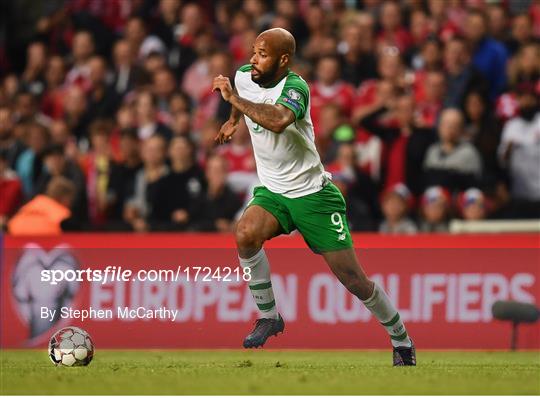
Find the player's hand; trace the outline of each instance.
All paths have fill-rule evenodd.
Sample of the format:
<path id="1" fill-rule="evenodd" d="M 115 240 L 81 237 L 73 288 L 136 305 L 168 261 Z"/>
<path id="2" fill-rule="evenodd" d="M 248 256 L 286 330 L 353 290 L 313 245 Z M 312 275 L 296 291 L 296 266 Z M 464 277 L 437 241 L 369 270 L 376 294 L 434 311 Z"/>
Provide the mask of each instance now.
<path id="1" fill-rule="evenodd" d="M 222 125 L 217 136 L 215 137 L 215 141 L 219 142 L 218 143 L 218 144 L 222 144 L 230 140 L 235 133 L 236 133 L 238 126 L 238 121 L 233 120 L 229 119 Z"/>
<path id="2" fill-rule="evenodd" d="M 219 90 L 224 100 L 228 102 L 231 96 L 234 94 L 232 86 L 230 82 L 229 78 L 219 75 L 220 76 L 214 78 L 213 82 L 212 91 Z"/>

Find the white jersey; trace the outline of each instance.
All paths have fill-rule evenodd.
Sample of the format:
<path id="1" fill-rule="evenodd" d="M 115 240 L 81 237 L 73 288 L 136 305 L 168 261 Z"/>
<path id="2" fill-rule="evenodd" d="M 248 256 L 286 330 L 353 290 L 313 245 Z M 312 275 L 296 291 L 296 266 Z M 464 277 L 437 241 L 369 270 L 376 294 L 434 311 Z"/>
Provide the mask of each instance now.
<path id="1" fill-rule="evenodd" d="M 309 90 L 307 83 L 299 76 L 291 71 L 280 81 L 272 87 L 264 88 L 251 80 L 251 65 L 245 65 L 236 72 L 235 81 L 235 86 L 239 96 L 255 103 L 280 104 L 291 110 L 295 115 L 295 121 L 288 126 L 282 133 L 275 133 L 264 128 L 245 116 L 245 121 L 250 132 L 256 163 L 258 176 L 262 184 L 271 191 L 292 198 L 303 196 L 320 191 L 330 177 L 329 173 L 325 172 L 314 142 L 314 130 L 310 115 Z"/>

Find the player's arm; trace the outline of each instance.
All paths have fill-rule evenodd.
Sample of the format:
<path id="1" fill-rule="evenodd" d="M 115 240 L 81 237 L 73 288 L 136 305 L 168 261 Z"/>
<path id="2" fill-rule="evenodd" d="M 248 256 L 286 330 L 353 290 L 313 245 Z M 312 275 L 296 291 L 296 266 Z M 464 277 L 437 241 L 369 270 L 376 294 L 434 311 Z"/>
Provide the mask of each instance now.
<path id="1" fill-rule="evenodd" d="M 242 114 L 235 106 L 232 106 L 230 116 L 228 120 L 222 125 L 215 139 L 220 145 L 230 140 L 237 130 L 239 120 Z M 233 91 L 236 93 L 236 90 Z"/>
<path id="2" fill-rule="evenodd" d="M 233 108 L 244 114 L 256 123 L 266 129 L 276 133 L 281 133 L 289 125 L 295 121 L 295 115 L 292 110 L 280 104 L 273 105 L 271 104 L 257 104 L 241 97 L 233 91 L 229 79 L 220 75 L 214 79 L 213 86 L 213 90 L 219 90 L 224 100 L 230 102 Z"/>
<path id="3" fill-rule="evenodd" d="M 233 107 L 237 107 L 240 111 L 256 123 L 266 129 L 279 134 L 283 132 L 287 126 L 294 122 L 295 116 L 291 110 L 279 104 L 274 105 L 270 104 L 257 104 L 243 98 L 235 94 L 231 97 L 230 102 Z"/>

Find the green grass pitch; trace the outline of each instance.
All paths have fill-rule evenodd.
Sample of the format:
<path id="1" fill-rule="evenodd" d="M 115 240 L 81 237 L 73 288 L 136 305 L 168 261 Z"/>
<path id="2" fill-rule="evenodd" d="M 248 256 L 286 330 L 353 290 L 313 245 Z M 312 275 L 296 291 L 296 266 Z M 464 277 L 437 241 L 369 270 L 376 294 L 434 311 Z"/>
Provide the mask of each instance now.
<path id="1" fill-rule="evenodd" d="M 354 394 L 402 394 L 540 394 L 540 352 L 509 352 L 419 351 L 417 368 L 392 368 L 390 351 L 256 351 L 228 350 L 205 351 L 157 350 L 98 350 L 93 361 L 88 367 L 76 368 L 54 367 L 43 350 L 0 350 L 0 394 L 60 394 L 64 395 L 125 394 L 233 394 L 237 395 L 248 394 L 315 394 Z"/>

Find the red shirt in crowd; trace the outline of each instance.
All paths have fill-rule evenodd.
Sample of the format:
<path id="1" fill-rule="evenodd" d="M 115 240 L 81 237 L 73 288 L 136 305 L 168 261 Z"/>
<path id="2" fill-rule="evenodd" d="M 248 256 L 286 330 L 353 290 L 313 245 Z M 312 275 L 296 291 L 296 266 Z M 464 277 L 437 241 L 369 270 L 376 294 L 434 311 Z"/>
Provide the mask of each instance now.
<path id="1" fill-rule="evenodd" d="M 412 44 L 413 41 L 409 31 L 402 27 L 392 32 L 385 31 L 381 31 L 377 37 L 377 43 L 379 44 L 397 47 L 401 53 L 405 53 Z"/>
<path id="2" fill-rule="evenodd" d="M 254 172 L 256 168 L 255 163 L 253 156 L 253 151 L 251 145 L 243 145 L 245 146 L 230 144 L 220 147 L 218 150 L 219 155 L 223 156 L 227 160 L 229 169 L 228 167 L 229 172 Z"/>
<path id="3" fill-rule="evenodd" d="M 331 86 L 324 86 L 317 82 L 311 83 L 310 88 L 311 111 L 311 116 L 314 127 L 315 134 L 318 134 L 320 130 L 320 116 L 322 108 L 327 104 L 332 103 L 339 105 L 343 113 L 347 118 L 351 116 L 355 95 L 353 86 L 347 83 L 340 81 Z"/>
<path id="4" fill-rule="evenodd" d="M 0 199 L 0 216 L 12 216 L 21 204 L 23 198 L 22 187 L 20 180 L 13 171 L 8 170 L 2 175 L 0 175 Z"/>

